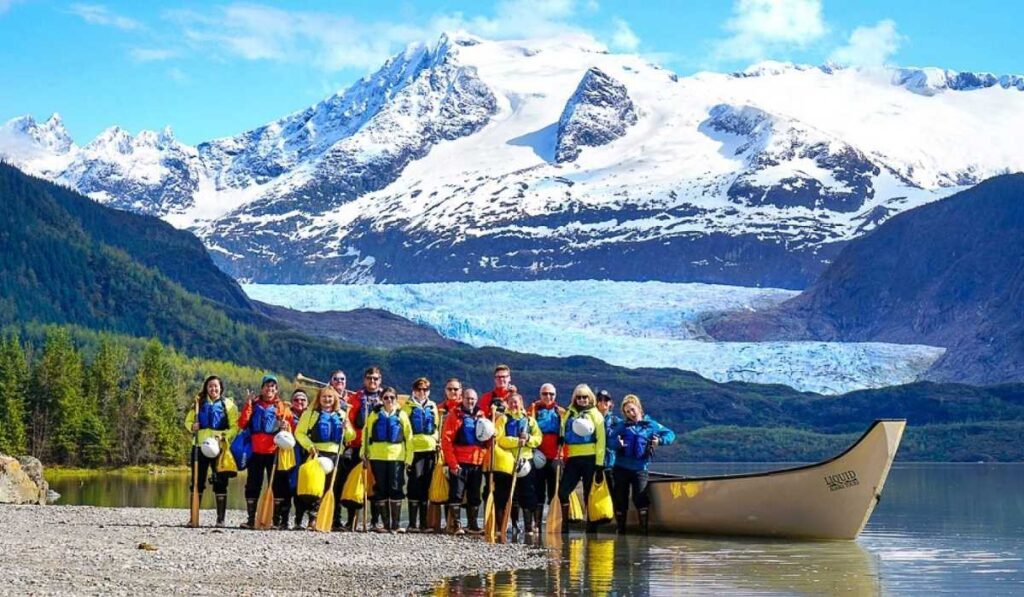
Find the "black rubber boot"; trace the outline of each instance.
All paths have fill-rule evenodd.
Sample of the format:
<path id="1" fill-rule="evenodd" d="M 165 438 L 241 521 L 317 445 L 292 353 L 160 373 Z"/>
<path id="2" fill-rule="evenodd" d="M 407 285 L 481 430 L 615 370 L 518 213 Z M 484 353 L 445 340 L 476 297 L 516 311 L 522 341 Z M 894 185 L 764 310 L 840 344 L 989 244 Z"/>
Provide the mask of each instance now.
<path id="1" fill-rule="evenodd" d="M 460 521 L 460 506 L 447 505 L 446 512 L 447 532 L 456 535 L 462 535 L 466 532 L 461 528 Z"/>
<path id="2" fill-rule="evenodd" d="M 387 531 L 389 524 L 384 523 L 389 521 L 386 514 L 387 501 L 373 501 L 371 504 L 371 511 L 372 521 L 371 530 L 375 532 L 382 533 Z"/>
<path id="3" fill-rule="evenodd" d="M 510 523 L 509 528 L 513 535 L 519 534 L 520 530 L 519 524 L 520 518 L 520 507 L 517 505 L 513 505 L 511 512 L 511 519 Z"/>
<path id="4" fill-rule="evenodd" d="M 525 536 L 530 536 L 534 535 L 534 521 L 535 519 L 533 511 L 529 510 L 523 510 L 524 532 Z"/>
<path id="5" fill-rule="evenodd" d="M 282 505 L 282 509 L 280 525 L 280 529 L 285 530 L 289 529 L 291 509 L 291 499 L 285 499 Z"/>
<path id="6" fill-rule="evenodd" d="M 370 527 L 374 529 L 379 528 L 382 524 L 381 517 L 382 509 L 376 506 L 371 507 L 371 520 Z M 373 502 L 371 503 L 375 504 L 378 502 Z"/>
<path id="7" fill-rule="evenodd" d="M 642 509 L 638 511 L 639 516 L 639 520 L 641 532 L 645 535 L 647 535 L 649 530 L 649 509 Z"/>
<path id="8" fill-rule="evenodd" d="M 215 494 L 216 518 L 216 527 L 223 528 L 225 524 L 225 519 L 227 504 L 227 494 Z"/>
<path id="9" fill-rule="evenodd" d="M 622 535 L 626 535 L 626 526 L 627 514 L 622 512 L 616 512 L 615 515 L 616 526 L 616 530 L 617 534 Z"/>
<path id="10" fill-rule="evenodd" d="M 281 520 L 283 512 L 284 499 L 273 499 L 273 512 L 272 525 L 274 529 L 280 529 L 283 527 Z"/>
<path id="11" fill-rule="evenodd" d="M 420 532 L 426 533 L 433 532 L 434 529 L 430 528 L 427 524 L 429 503 L 428 501 L 419 502 L 419 526 Z M 412 517 L 413 513 L 410 513 L 410 517 Z"/>
<path id="12" fill-rule="evenodd" d="M 562 523 L 561 534 L 569 534 L 569 524 L 570 526 L 569 513 L 570 507 L 568 503 L 561 504 Z"/>
<path id="13" fill-rule="evenodd" d="M 300 501 L 296 501 L 295 505 L 295 509 L 296 513 L 294 520 L 294 529 L 299 530 L 303 529 L 302 523 L 302 519 L 307 510 L 304 504 Z"/>
<path id="14" fill-rule="evenodd" d="M 478 515 L 479 507 L 467 506 L 467 533 L 475 535 L 483 534 L 483 530 L 478 525 Z"/>
<path id="15" fill-rule="evenodd" d="M 390 529 L 392 533 L 404 533 L 405 529 L 400 526 L 402 507 L 402 500 L 390 500 L 389 504 L 391 527 Z"/>
<path id="16" fill-rule="evenodd" d="M 347 514 L 347 521 L 345 526 L 350 530 L 354 531 L 356 530 L 355 525 L 357 510 L 354 508 L 346 508 Z M 335 513 L 336 520 L 340 522 L 340 508 L 336 508 Z M 340 523 L 338 526 L 340 527 Z"/>
<path id="17" fill-rule="evenodd" d="M 542 532 L 543 522 L 543 507 L 539 507 L 533 511 L 534 524 L 537 534 L 540 534 Z"/>
<path id="18" fill-rule="evenodd" d="M 409 512 L 409 524 L 405 530 L 410 533 L 418 533 L 423 530 L 418 523 L 419 507 L 421 502 L 413 500 L 408 500 Z M 423 527 L 425 527 L 424 523 Z"/>
<path id="19" fill-rule="evenodd" d="M 252 529 L 255 527 L 255 519 L 257 507 L 257 499 L 247 498 L 246 497 L 247 521 L 241 525 L 241 528 Z"/>

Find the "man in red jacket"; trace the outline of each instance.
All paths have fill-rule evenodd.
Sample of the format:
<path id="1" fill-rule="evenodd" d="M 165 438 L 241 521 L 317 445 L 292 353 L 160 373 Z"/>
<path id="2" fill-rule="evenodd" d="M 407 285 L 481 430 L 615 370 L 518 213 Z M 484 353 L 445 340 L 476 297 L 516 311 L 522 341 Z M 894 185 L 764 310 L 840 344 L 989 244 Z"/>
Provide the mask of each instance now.
<path id="1" fill-rule="evenodd" d="M 445 419 L 441 437 L 441 446 L 445 462 L 449 470 L 449 498 L 446 516 L 449 524 L 449 531 L 458 534 L 465 534 L 459 527 L 459 510 L 464 498 L 467 506 L 468 529 L 471 534 L 483 533 L 476 520 L 481 501 L 481 485 L 483 474 L 483 464 L 488 458 L 487 442 L 478 441 L 476 434 L 476 426 L 485 413 L 477 407 L 477 394 L 475 390 L 466 387 L 463 391 L 462 405 L 450 413 Z"/>
<path id="2" fill-rule="evenodd" d="M 339 469 L 338 473 L 344 480 L 360 461 L 359 453 L 362 445 L 363 429 L 370 413 L 381 403 L 382 385 L 382 370 L 376 366 L 371 366 L 365 370 L 363 378 L 363 387 L 356 392 L 348 394 L 348 419 L 356 433 L 356 437 L 351 442 L 347 443 L 339 461 Z M 347 512 L 347 521 L 345 527 L 340 526 L 340 508 L 335 508 L 335 519 L 334 523 L 335 531 L 343 528 L 354 529 L 355 517 L 364 504 L 348 501 L 341 502 L 339 494 L 339 505 L 343 504 Z M 371 524 L 375 527 L 379 517 L 379 512 L 373 508 Z"/>
<path id="3" fill-rule="evenodd" d="M 253 454 L 248 467 L 248 475 L 245 487 L 245 495 L 247 510 L 247 520 L 241 528 L 254 528 L 257 503 L 262 489 L 264 477 L 269 477 L 275 461 L 277 448 L 274 442 L 275 435 L 280 431 L 291 431 L 294 427 L 293 415 L 287 405 L 278 394 L 278 382 L 276 376 L 269 374 L 263 377 L 259 396 L 250 393 L 240 414 L 238 424 L 239 429 L 248 429 L 251 436 Z M 289 494 L 289 474 L 285 471 L 278 471 L 272 479 L 268 479 L 277 495 L 285 496 Z"/>
<path id="4" fill-rule="evenodd" d="M 549 503 L 556 493 L 556 461 L 564 448 L 560 444 L 561 422 L 566 410 L 556 404 L 556 389 L 553 384 L 545 383 L 541 387 L 539 392 L 540 396 L 530 407 L 528 411 L 530 415 L 535 418 L 542 433 L 542 443 L 538 449 L 546 459 L 545 465 L 536 471 L 535 484 L 538 500 L 539 508 L 535 510 L 535 526 L 540 533 L 543 516 L 543 506 Z"/>

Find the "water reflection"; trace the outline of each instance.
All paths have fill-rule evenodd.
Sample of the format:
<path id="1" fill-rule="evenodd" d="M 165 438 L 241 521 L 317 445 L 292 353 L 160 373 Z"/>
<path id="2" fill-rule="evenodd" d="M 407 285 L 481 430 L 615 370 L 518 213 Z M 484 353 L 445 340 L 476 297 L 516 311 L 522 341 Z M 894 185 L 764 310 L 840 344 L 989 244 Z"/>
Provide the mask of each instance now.
<path id="1" fill-rule="evenodd" d="M 45 474 L 52 490 L 60 494 L 59 504 L 125 507 L 187 508 L 190 502 L 189 482 L 191 477 L 187 472 L 177 471 L 158 473 L 114 471 L 80 472 L 63 472 L 55 469 Z M 229 509 L 245 509 L 243 492 L 245 472 L 229 483 Z M 203 496 L 202 508 L 213 508 L 213 496 L 209 486 Z"/>
<path id="2" fill-rule="evenodd" d="M 442 582 L 433 593 L 440 595 L 543 595 L 547 594 L 676 595 L 683 593 L 705 594 L 715 591 L 746 593 L 877 595 L 881 590 L 876 559 L 856 542 L 801 543 L 668 537 L 598 537 L 574 537 L 549 545 L 549 565 L 540 569 L 471 576 Z"/>

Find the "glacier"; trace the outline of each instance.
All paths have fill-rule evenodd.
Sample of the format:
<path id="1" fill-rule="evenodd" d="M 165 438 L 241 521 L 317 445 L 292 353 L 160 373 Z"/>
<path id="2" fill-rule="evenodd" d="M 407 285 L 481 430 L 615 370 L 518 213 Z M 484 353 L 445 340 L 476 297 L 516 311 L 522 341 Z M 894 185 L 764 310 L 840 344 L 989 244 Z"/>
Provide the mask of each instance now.
<path id="1" fill-rule="evenodd" d="M 801 391 L 831 394 L 912 382 L 943 354 L 944 348 L 883 343 L 795 342 L 710 342 L 700 327 L 701 316 L 711 312 L 765 309 L 799 294 L 791 290 L 690 283 L 540 280 L 520 282 L 458 282 L 412 284 L 294 285 L 244 284 L 244 291 L 255 300 L 305 311 L 351 310 L 361 308 L 382 309 L 430 327 L 446 337 L 477 347 L 496 346 L 516 351 L 561 357 L 586 354 L 623 367 L 676 367 L 719 382 L 739 381 L 787 385 Z"/>

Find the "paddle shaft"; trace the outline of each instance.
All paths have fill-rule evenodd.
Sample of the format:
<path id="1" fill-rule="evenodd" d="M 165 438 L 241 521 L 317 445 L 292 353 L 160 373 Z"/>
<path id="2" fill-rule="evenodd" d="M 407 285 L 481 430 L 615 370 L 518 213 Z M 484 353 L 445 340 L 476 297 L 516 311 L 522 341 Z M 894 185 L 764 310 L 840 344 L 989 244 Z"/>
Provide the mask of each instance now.
<path id="1" fill-rule="evenodd" d="M 198 429 L 193 432 L 192 461 L 192 487 L 190 505 L 190 517 L 189 526 L 194 528 L 199 526 L 199 510 L 200 504 L 198 488 L 198 461 L 200 453 L 198 447 Z M 198 424 L 199 408 L 199 397 L 197 396 L 194 408 L 194 424 Z"/>
<path id="2" fill-rule="evenodd" d="M 367 532 L 367 520 L 368 496 L 370 489 L 368 486 L 368 475 L 369 461 L 367 457 L 362 458 L 363 466 L 363 488 L 362 529 L 364 533 Z M 363 418 L 364 426 L 362 430 L 362 436 L 361 449 L 365 444 L 367 456 L 369 449 L 367 442 L 370 440 L 367 434 L 366 423 L 368 416 L 368 400 L 364 394 L 362 407 L 363 409 Z"/>
<path id="3" fill-rule="evenodd" d="M 321 528 L 330 522 L 323 522 L 328 518 L 333 518 L 335 503 L 334 488 L 339 466 L 340 458 L 343 447 L 343 443 L 339 443 L 333 466 L 330 483 L 327 490 L 321 500 L 320 506 L 318 510 L 315 528 L 319 531 L 326 532 Z M 344 422 L 342 434 L 344 434 Z M 326 516 L 330 513 L 330 517 Z M 327 531 L 331 529 L 328 527 Z"/>
<path id="4" fill-rule="evenodd" d="M 271 527 L 273 523 L 273 503 L 274 499 L 273 492 L 273 482 L 276 475 L 278 460 L 277 452 L 275 448 L 273 466 L 268 480 L 267 489 L 261 498 L 258 507 L 256 525 L 258 529 L 264 530 Z M 269 509 L 270 515 L 270 519 L 269 525 L 267 519 L 267 513 Z"/>
<path id="5" fill-rule="evenodd" d="M 494 451 L 496 447 L 495 437 L 492 437 L 489 458 L 490 464 L 488 474 L 488 496 L 485 506 L 485 539 L 493 543 L 495 539 L 494 530 L 494 478 L 493 474 L 494 464 Z M 497 409 L 492 403 L 490 420 L 493 426 L 496 426 L 496 417 Z M 491 524 L 490 527 L 486 524 L 489 520 Z"/>
<path id="6" fill-rule="evenodd" d="M 512 469 L 512 478 L 508 497 L 503 514 L 502 524 L 498 536 L 499 542 L 506 543 L 506 534 L 511 515 L 512 505 L 514 498 L 514 493 L 518 477 L 517 471 L 519 460 L 521 456 L 524 445 L 524 443 L 519 445 Z"/>

